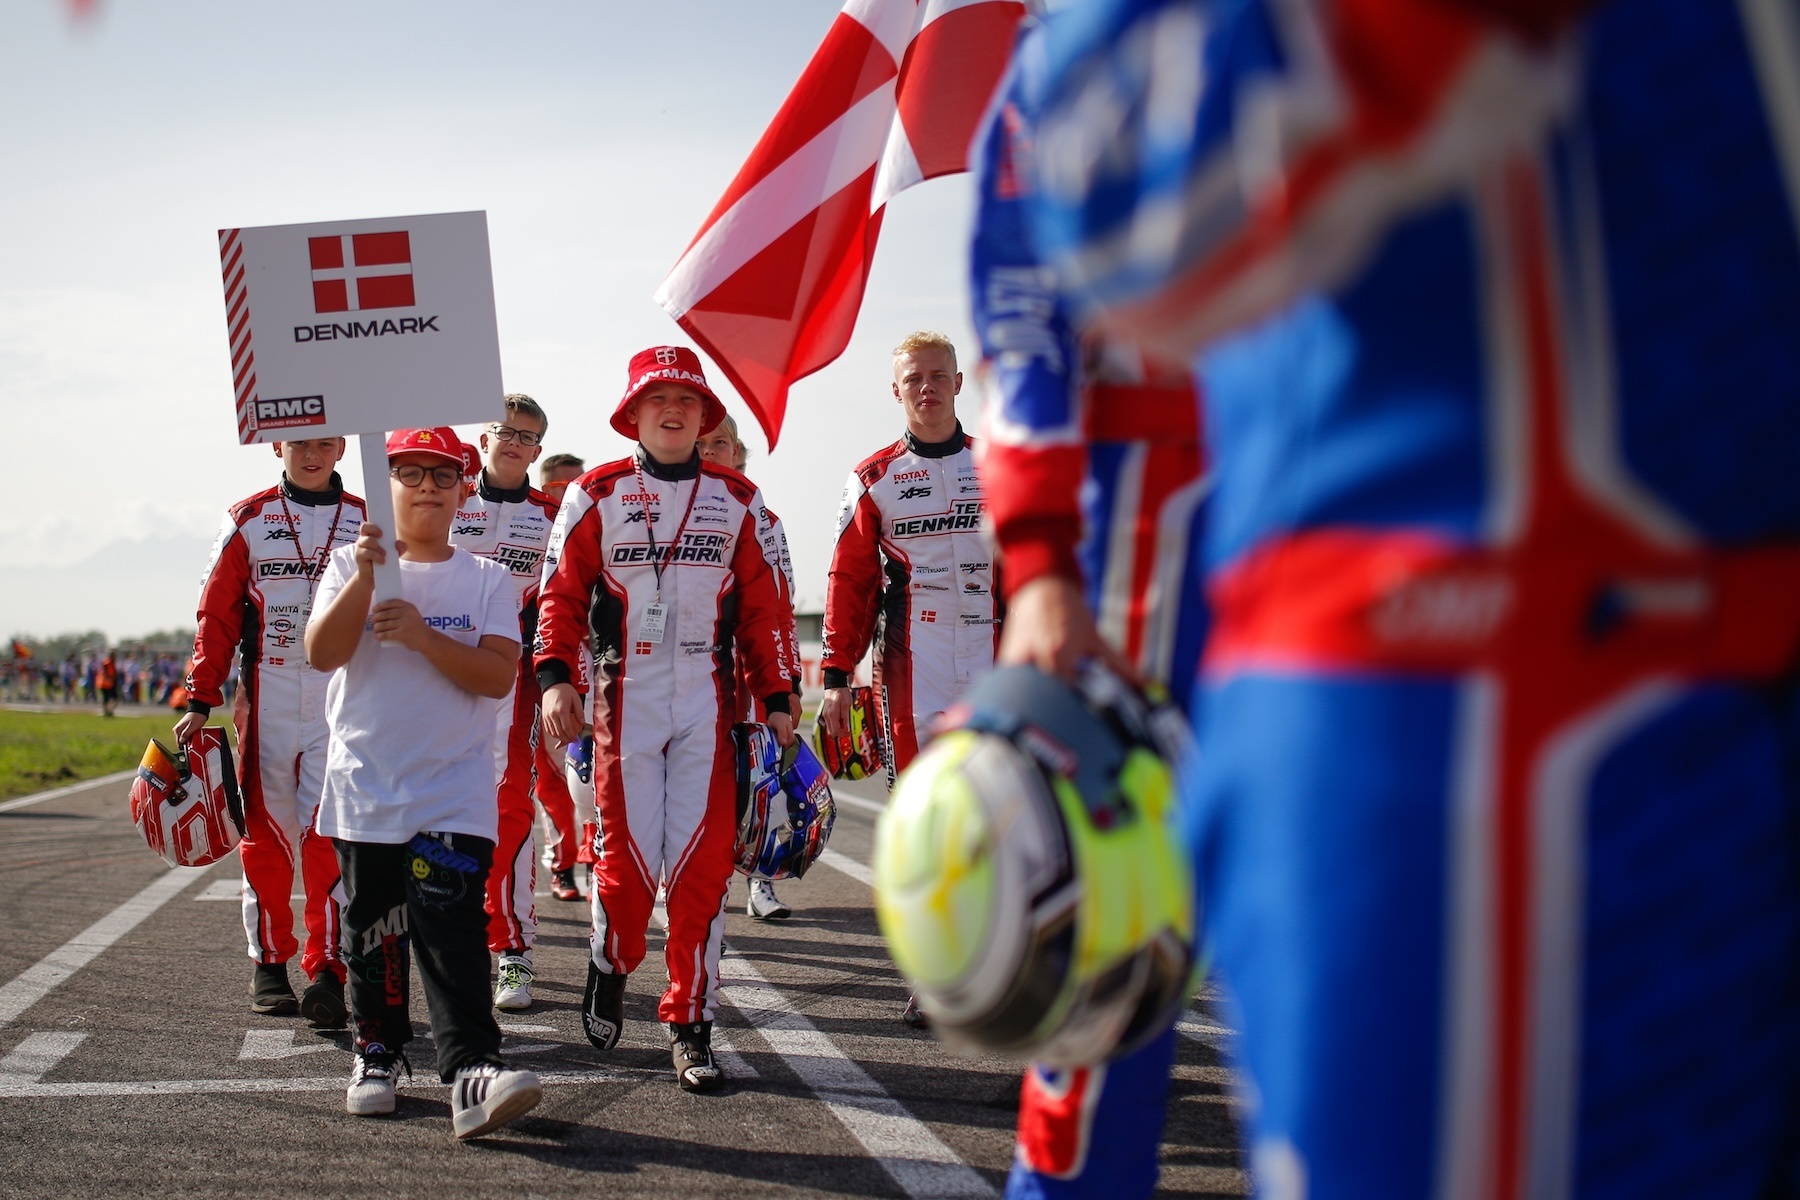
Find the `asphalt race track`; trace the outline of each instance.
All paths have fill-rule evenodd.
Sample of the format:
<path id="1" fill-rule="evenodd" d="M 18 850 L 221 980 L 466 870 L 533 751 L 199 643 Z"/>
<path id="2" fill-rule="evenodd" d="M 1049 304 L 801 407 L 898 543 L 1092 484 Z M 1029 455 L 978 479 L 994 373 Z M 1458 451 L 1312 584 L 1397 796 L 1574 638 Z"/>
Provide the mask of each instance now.
<path id="1" fill-rule="evenodd" d="M 716 1095 L 688 1095 L 677 1088 L 654 1002 L 664 980 L 659 936 L 628 990 L 625 1041 L 610 1055 L 592 1049 L 580 1033 L 578 1012 L 587 951 L 587 906 L 538 896 L 537 1002 L 529 1012 L 502 1016 L 508 1058 L 544 1077 L 544 1104 L 497 1135 L 461 1146 L 450 1137 L 448 1089 L 438 1083 L 422 995 L 415 982 L 412 1069 L 392 1118 L 351 1118 L 341 1108 L 350 1062 L 347 1035 L 314 1033 L 300 1020 L 250 1014 L 235 857 L 196 871 L 170 871 L 142 845 L 126 814 L 127 782 L 116 780 L 0 809 L 0 1196 L 326 1197 L 331 1196 L 986 1196 L 1000 1193 L 1010 1159 L 1020 1069 L 1006 1060 L 959 1058 L 898 1021 L 906 990 L 883 950 L 870 901 L 867 869 L 880 785 L 839 785 L 843 802 L 828 857 L 804 880 L 780 885 L 794 917 L 760 924 L 743 916 L 744 884 L 735 880 L 715 1040 L 730 1083 Z M 1221 1048 L 1229 1037 L 1199 1005 L 1185 1015 L 1162 1155 L 1162 1195 L 1196 1197 L 1246 1195 Z"/>

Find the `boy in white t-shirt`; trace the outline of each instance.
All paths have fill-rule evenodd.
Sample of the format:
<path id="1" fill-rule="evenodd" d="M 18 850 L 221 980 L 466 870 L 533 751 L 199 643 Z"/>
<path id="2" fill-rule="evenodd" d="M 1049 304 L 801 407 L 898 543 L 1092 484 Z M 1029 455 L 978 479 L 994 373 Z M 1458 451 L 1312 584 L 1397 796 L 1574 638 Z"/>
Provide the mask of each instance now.
<path id="1" fill-rule="evenodd" d="M 452 1084 L 453 1129 L 458 1140 L 479 1136 L 525 1113 L 542 1099 L 539 1081 L 532 1072 L 508 1069 L 499 1059 L 500 1033 L 488 1004 L 484 888 L 498 831 L 492 746 L 497 703 L 510 692 L 519 652 L 517 594 L 506 567 L 452 546 L 448 536 L 462 491 L 460 441 L 449 428 L 397 430 L 387 442 L 403 598 L 373 604 L 374 565 L 385 560 L 377 528 L 365 523 L 356 544 L 333 553 L 323 574 L 306 636 L 308 658 L 318 670 L 331 672 L 327 703 L 330 734 L 317 830 L 336 840 L 345 894 L 342 935 L 356 1054 L 345 1106 L 352 1115 L 376 1115 L 395 1110 L 395 1064 L 412 1033 L 408 1009 L 408 948 L 415 941 L 442 1080 Z"/>

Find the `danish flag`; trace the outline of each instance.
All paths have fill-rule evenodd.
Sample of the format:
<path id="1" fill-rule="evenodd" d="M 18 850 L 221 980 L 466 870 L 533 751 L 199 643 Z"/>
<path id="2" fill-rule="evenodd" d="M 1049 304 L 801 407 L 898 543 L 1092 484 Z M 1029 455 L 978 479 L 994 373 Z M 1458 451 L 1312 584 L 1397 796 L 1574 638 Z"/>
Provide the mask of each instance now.
<path id="1" fill-rule="evenodd" d="M 410 307 L 415 304 L 409 232 L 401 231 L 326 236 L 308 238 L 315 308 L 319 314 L 382 308 Z"/>
<path id="2" fill-rule="evenodd" d="M 717 363 L 754 411 L 772 447 L 778 438 L 791 383 L 829 364 L 844 350 L 854 326 L 887 201 L 914 183 L 967 169 L 969 145 L 1010 57 L 1015 30 L 1026 9 L 1022 0 L 848 0 L 775 118 L 657 294 L 656 300 Z"/>

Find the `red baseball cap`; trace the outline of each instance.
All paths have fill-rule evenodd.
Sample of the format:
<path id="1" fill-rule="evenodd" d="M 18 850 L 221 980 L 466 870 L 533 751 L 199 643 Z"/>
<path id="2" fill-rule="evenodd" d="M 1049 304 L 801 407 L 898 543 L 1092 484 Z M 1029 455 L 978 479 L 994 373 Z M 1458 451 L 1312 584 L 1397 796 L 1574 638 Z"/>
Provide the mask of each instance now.
<path id="1" fill-rule="evenodd" d="M 655 346 L 639 352 L 630 360 L 626 390 L 610 421 L 612 428 L 623 436 L 637 441 L 637 427 L 625 419 L 626 408 L 632 400 L 659 382 L 673 382 L 692 389 L 701 395 L 704 402 L 700 433 L 705 434 L 719 425 L 726 415 L 726 410 L 705 380 L 701 361 L 693 350 L 679 346 Z"/>
<path id="2" fill-rule="evenodd" d="M 386 442 L 386 453 L 390 461 L 403 454 L 421 454 L 440 458 L 462 470 L 464 466 L 463 444 L 451 427 L 435 427 L 396 430 L 390 433 Z"/>

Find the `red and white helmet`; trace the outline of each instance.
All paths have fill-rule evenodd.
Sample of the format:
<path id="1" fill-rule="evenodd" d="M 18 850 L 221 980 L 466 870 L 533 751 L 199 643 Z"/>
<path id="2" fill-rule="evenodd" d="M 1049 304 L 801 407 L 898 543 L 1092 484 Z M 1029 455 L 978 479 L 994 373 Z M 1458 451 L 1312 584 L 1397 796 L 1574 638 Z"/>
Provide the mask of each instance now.
<path id="1" fill-rule="evenodd" d="M 235 848 L 243 836 L 244 818 L 232 756 L 223 727 L 206 725 L 194 734 L 185 751 L 171 751 L 154 738 L 147 748 L 130 791 L 130 809 L 133 820 L 151 850 L 172 866 L 203 866 L 215 862 Z"/>

